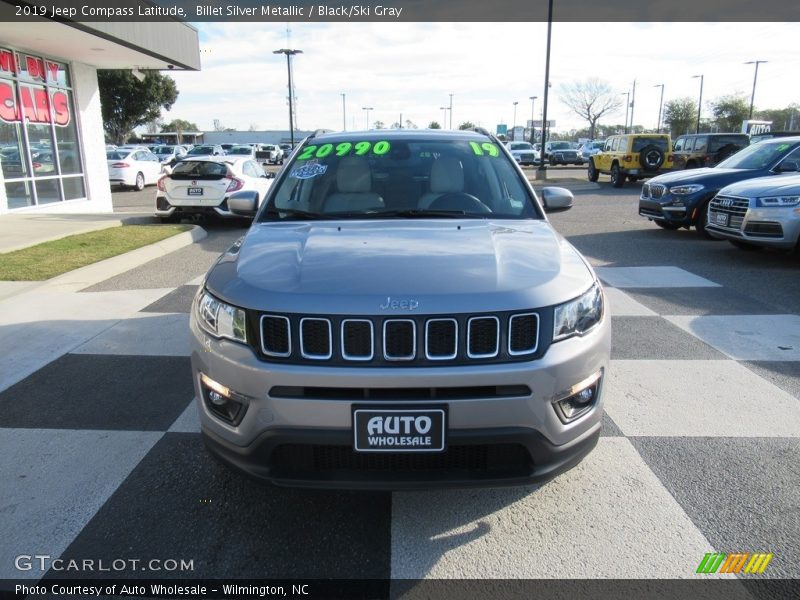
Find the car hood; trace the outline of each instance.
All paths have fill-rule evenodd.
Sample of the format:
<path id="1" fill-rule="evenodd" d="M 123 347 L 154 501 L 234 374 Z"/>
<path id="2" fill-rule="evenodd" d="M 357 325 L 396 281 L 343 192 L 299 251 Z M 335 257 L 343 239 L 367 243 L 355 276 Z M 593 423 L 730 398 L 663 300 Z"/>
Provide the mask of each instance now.
<path id="1" fill-rule="evenodd" d="M 411 314 L 405 301 L 415 301 L 418 313 L 437 314 L 528 309 L 558 304 L 578 296 L 592 285 L 593 273 L 575 249 L 543 220 L 505 221 L 447 220 L 344 221 L 272 223 L 255 223 L 238 248 L 223 255 L 207 276 L 207 289 L 231 304 L 257 310 L 315 314 Z M 402 303 L 392 308 L 391 301 Z"/>
<path id="2" fill-rule="evenodd" d="M 681 184 L 700 184 L 710 187 L 726 185 L 731 182 L 758 176 L 765 173 L 757 170 L 741 169 L 707 168 L 700 168 L 698 169 L 680 170 L 662 174 L 649 180 L 649 183 L 653 184 L 658 183 L 670 186 Z"/>
<path id="3" fill-rule="evenodd" d="M 750 197 L 758 197 L 770 195 L 796 195 L 800 194 L 800 175 L 782 175 L 778 176 L 760 177 L 736 183 L 723 188 L 720 193 Z"/>

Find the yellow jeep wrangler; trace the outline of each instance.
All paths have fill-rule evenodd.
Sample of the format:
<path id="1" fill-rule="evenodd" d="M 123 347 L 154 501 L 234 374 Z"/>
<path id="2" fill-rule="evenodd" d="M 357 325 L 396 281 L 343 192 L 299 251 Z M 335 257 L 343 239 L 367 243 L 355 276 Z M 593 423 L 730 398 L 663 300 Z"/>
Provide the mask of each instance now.
<path id="1" fill-rule="evenodd" d="M 673 168 L 673 159 L 670 136 L 666 134 L 626 134 L 612 136 L 607 139 L 603 150 L 589 158 L 587 173 L 589 181 L 596 182 L 601 174 L 609 174 L 613 187 L 622 187 L 626 179 L 633 181 L 655 176 Z"/>

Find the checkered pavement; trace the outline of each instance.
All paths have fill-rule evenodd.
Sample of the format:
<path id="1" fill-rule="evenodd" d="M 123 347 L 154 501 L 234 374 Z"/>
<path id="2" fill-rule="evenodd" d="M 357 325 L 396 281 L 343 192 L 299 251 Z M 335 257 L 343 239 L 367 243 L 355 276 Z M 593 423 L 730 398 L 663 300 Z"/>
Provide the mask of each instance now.
<path id="1" fill-rule="evenodd" d="M 109 291 L 101 285 L 79 292 L 28 292 L 0 302 L 0 342 L 11 350 L 0 366 L 0 478 L 0 578 L 42 577 L 42 571 L 16 572 L 13 558 L 20 553 L 83 559 L 186 559 L 195 562 L 190 577 L 336 578 L 596 578 L 692 578 L 705 552 L 774 552 L 766 577 L 800 577 L 800 315 L 770 314 L 764 303 L 676 267 L 655 267 L 597 267 L 606 285 L 613 326 L 612 362 L 605 392 L 605 427 L 597 448 L 577 468 L 542 486 L 506 489 L 388 493 L 291 490 L 265 486 L 228 471 L 207 456 L 199 436 L 190 378 L 187 314 L 198 279 L 182 285 Z"/>

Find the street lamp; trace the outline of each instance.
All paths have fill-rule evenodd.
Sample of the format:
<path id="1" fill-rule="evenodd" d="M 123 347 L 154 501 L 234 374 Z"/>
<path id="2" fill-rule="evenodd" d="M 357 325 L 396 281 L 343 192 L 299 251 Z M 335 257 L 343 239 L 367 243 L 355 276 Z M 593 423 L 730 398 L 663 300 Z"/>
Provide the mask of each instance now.
<path id="1" fill-rule="evenodd" d="M 532 101 L 531 124 L 531 144 L 535 144 L 535 127 L 534 123 L 535 119 L 535 111 L 534 109 L 535 105 L 535 101 L 539 96 L 532 96 L 528 98 Z"/>
<path id="2" fill-rule="evenodd" d="M 369 112 L 373 110 L 373 107 L 362 107 L 362 110 L 366 111 L 366 129 L 369 130 Z"/>
<path id="3" fill-rule="evenodd" d="M 345 103 L 346 95 L 345 93 L 341 93 L 342 98 L 343 118 L 343 131 L 346 131 L 346 105 Z"/>
<path id="4" fill-rule="evenodd" d="M 553 16 L 553 0 L 548 0 L 548 20 L 546 50 L 546 60 L 544 84 L 544 91 L 542 121 L 541 160 L 535 178 L 538 180 L 545 180 L 547 174 L 544 158 L 547 136 L 547 119 L 548 95 L 550 84 L 550 76 L 549 72 L 550 68 L 551 37 Z"/>
<path id="5" fill-rule="evenodd" d="M 513 104 L 514 109 L 513 110 L 513 115 L 512 136 L 512 140 L 515 139 L 516 117 L 516 113 L 518 102 L 519 101 L 514 101 Z"/>
<path id="6" fill-rule="evenodd" d="M 620 93 L 620 95 L 626 95 L 626 107 L 625 128 L 625 132 L 627 135 L 628 131 L 628 120 L 630 104 L 630 92 L 628 91 L 629 92 Z"/>
<path id="7" fill-rule="evenodd" d="M 661 133 L 661 119 L 663 103 L 664 84 L 657 84 L 652 87 L 661 87 L 661 94 L 659 108 L 657 126 L 657 133 Z"/>
<path id="8" fill-rule="evenodd" d="M 443 120 L 442 127 L 443 129 L 447 128 L 447 112 L 449 108 L 445 106 L 446 107 L 440 107 L 440 108 L 443 112 Z"/>
<path id="9" fill-rule="evenodd" d="M 291 49 L 281 49 L 273 51 L 273 54 L 285 54 L 287 59 L 288 84 L 289 92 L 289 113 L 290 135 L 290 141 L 293 148 L 294 146 L 294 127 L 293 104 L 293 93 L 292 74 L 291 57 L 294 55 L 303 53 L 303 50 Z"/>
<path id="10" fill-rule="evenodd" d="M 452 117 L 452 110 L 453 98 L 454 94 L 450 93 L 449 95 L 450 99 L 449 112 L 450 110 L 450 130 L 454 129 L 453 128 Z"/>
<path id="11" fill-rule="evenodd" d="M 755 64 L 755 72 L 754 76 L 750 107 L 749 114 L 749 119 L 752 119 L 753 114 L 754 98 L 756 87 L 757 78 L 758 72 L 758 65 L 769 61 L 757 60 L 755 61 L 748 61 L 743 64 Z"/>
<path id="12" fill-rule="evenodd" d="M 698 106 L 698 112 L 696 128 L 696 133 L 699 133 L 701 113 L 702 99 L 704 79 L 704 75 L 703 74 L 699 75 L 695 75 L 691 78 L 700 78 L 700 86 Z"/>

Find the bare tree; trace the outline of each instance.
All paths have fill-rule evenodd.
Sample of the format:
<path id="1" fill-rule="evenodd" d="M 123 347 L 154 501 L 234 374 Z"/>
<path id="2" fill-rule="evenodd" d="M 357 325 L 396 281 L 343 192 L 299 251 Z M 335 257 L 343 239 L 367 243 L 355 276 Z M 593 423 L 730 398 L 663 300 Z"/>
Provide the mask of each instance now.
<path id="1" fill-rule="evenodd" d="M 590 137 L 594 139 L 597 122 L 603 115 L 616 112 L 623 104 L 620 96 L 612 90 L 610 84 L 597 78 L 592 77 L 585 80 L 561 85 L 560 90 L 561 101 L 589 124 Z"/>

